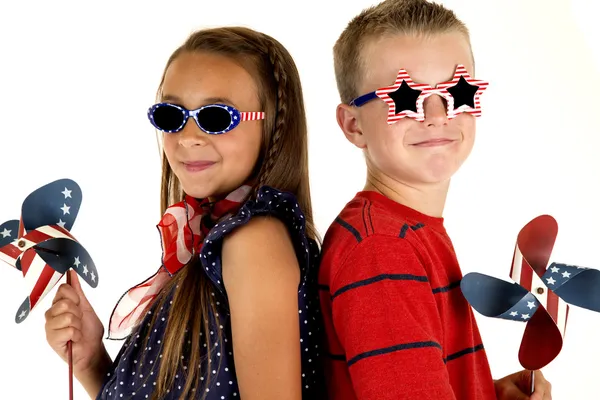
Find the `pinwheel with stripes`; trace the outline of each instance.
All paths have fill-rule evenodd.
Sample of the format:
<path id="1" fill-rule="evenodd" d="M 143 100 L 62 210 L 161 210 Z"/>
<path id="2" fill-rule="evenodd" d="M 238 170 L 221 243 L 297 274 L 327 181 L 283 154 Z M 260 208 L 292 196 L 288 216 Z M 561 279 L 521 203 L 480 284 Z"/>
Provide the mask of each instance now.
<path id="1" fill-rule="evenodd" d="M 461 281 L 461 289 L 466 299 L 475 310 L 485 316 L 524 322 L 526 326 L 519 350 L 519 362 L 525 369 L 533 371 L 540 369 L 552 362 L 562 349 L 569 311 L 569 304 L 600 313 L 600 270 L 556 262 L 549 263 L 558 232 L 558 224 L 551 215 L 541 215 L 532 220 L 522 228 L 517 237 L 510 274 L 513 283 L 475 272 L 466 274 Z"/>
<path id="2" fill-rule="evenodd" d="M 84 281 L 94 288 L 98 286 L 98 273 L 93 261 L 86 249 L 78 242 L 70 232 L 78 214 L 83 194 L 78 184 L 71 179 L 62 179 L 50 183 L 36 190 L 27 196 L 22 205 L 20 220 L 9 220 L 0 225 L 0 259 L 21 271 L 25 281 L 27 297 L 19 307 L 15 317 L 16 323 L 21 323 L 57 283 L 69 269 L 73 268 Z"/>

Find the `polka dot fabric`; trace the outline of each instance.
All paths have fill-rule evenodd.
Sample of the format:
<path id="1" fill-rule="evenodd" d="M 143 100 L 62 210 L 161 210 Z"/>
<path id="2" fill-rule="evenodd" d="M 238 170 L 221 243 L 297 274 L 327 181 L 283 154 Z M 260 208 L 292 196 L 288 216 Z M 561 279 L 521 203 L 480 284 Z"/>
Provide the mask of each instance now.
<path id="1" fill-rule="evenodd" d="M 248 222 L 252 217 L 260 215 L 272 215 L 283 221 L 287 226 L 292 237 L 301 270 L 301 282 L 298 289 L 298 296 L 302 362 L 302 381 L 303 399 L 325 399 L 325 390 L 321 362 L 322 354 L 321 347 L 322 323 L 319 306 L 317 280 L 319 250 L 315 242 L 306 237 L 304 216 L 294 195 L 265 186 L 258 191 L 256 200 L 248 200 L 234 216 L 215 225 L 206 237 L 200 256 L 201 266 L 213 284 L 217 308 L 217 315 L 210 315 L 211 327 L 209 332 L 202 332 L 200 337 L 194 338 L 185 330 L 188 347 L 192 340 L 199 340 L 203 349 L 201 357 L 206 357 L 206 348 L 203 335 L 208 335 L 215 340 L 207 372 L 204 365 L 194 367 L 202 369 L 203 375 L 195 391 L 197 399 L 215 400 L 240 399 L 235 371 L 227 297 L 222 280 L 221 249 L 223 238 L 234 229 Z M 96 400 L 119 399 L 150 399 L 155 386 L 162 353 L 161 341 L 168 315 L 168 307 L 157 310 L 153 308 L 132 335 L 127 338 L 113 365 L 113 369 L 107 376 Z M 165 400 L 178 399 L 185 384 L 184 379 L 185 370 L 192 367 L 186 363 L 189 353 L 185 352 L 174 383 Z M 150 326 L 151 313 L 158 313 L 155 326 Z M 143 337 L 149 333 L 148 344 L 144 345 Z M 223 338 L 220 344 L 217 339 L 220 330 Z M 210 374 L 210 383 L 206 386 L 206 374 Z"/>

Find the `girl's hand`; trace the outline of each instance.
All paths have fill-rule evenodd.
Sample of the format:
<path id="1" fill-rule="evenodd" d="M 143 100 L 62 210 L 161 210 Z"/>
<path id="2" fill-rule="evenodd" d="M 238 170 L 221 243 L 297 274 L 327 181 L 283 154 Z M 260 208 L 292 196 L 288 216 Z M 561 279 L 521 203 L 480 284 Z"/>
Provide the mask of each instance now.
<path id="1" fill-rule="evenodd" d="M 111 365 L 111 360 L 102 342 L 104 331 L 104 327 L 83 292 L 76 272 L 70 269 L 67 273 L 71 273 L 71 285 L 65 284 L 60 285 L 51 306 L 45 314 L 46 321 L 45 328 L 47 341 L 55 352 L 66 362 L 68 361 L 67 346 L 68 341 L 72 341 L 72 351 L 73 371 L 74 375 L 86 389 L 90 395 L 95 397 L 101 386 L 103 379 Z"/>

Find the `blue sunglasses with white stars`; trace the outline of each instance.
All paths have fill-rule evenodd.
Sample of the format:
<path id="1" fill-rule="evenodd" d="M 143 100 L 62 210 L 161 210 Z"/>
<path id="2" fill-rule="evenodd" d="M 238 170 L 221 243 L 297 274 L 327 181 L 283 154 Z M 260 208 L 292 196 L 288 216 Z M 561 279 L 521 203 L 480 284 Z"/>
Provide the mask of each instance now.
<path id="1" fill-rule="evenodd" d="M 233 129 L 238 126 L 240 122 L 265 119 L 265 112 L 241 112 L 234 107 L 222 104 L 209 104 L 194 110 L 188 110 L 181 106 L 175 104 L 162 102 L 151 106 L 148 111 L 148 117 L 153 126 L 160 131 L 167 133 L 175 133 L 181 131 L 190 117 L 194 119 L 199 128 L 206 133 L 216 135 L 225 133 Z"/>

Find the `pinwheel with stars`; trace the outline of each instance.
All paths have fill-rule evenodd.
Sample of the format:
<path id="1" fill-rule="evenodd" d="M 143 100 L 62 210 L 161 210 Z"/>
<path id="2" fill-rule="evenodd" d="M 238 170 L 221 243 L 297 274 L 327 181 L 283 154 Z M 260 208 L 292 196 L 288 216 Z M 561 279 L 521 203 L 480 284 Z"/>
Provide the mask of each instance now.
<path id="1" fill-rule="evenodd" d="M 20 324 L 71 267 L 94 289 L 98 284 L 98 273 L 93 261 L 87 251 L 74 237 L 70 232 L 78 214 L 82 198 L 82 192 L 77 183 L 69 179 L 62 179 L 50 183 L 36 190 L 26 197 L 22 205 L 20 220 L 9 220 L 0 225 L 0 259 L 22 272 L 28 296 L 18 309 L 15 319 Z"/>
<path id="2" fill-rule="evenodd" d="M 533 371 L 543 368 L 557 357 L 563 346 L 569 310 L 569 304 L 600 313 L 600 270 L 554 262 L 549 263 L 558 232 L 557 221 L 551 215 L 541 215 L 532 220 L 522 228 L 518 235 L 510 271 L 512 283 L 476 272 L 467 274 L 463 277 L 460 286 L 465 298 L 476 311 L 485 316 L 523 322 L 526 324 L 519 352 L 519 363 L 527 370 Z"/>
<path id="3" fill-rule="evenodd" d="M 78 214 L 82 198 L 82 192 L 77 183 L 69 179 L 62 179 L 50 183 L 32 192 L 22 203 L 21 220 L 10 220 L 0 225 L 0 259 L 22 272 L 29 295 L 19 308 L 15 318 L 17 323 L 22 322 L 34 308 L 71 267 L 94 289 L 98 284 L 98 273 L 93 261 L 87 251 L 74 237 L 70 232 Z"/>

